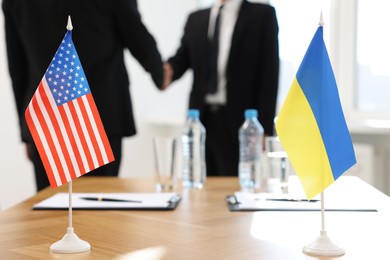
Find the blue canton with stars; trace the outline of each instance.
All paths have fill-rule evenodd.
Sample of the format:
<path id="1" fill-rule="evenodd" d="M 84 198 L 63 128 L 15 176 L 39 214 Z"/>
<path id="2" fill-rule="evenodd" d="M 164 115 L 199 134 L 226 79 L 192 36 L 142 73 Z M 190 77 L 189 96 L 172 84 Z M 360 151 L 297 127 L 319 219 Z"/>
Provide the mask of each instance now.
<path id="1" fill-rule="evenodd" d="M 83 70 L 77 53 L 72 40 L 71 31 L 68 31 L 65 36 L 61 44 L 49 66 L 45 74 L 46 80 L 58 107 L 59 106 L 89 93 L 90 93 L 90 88 Z"/>

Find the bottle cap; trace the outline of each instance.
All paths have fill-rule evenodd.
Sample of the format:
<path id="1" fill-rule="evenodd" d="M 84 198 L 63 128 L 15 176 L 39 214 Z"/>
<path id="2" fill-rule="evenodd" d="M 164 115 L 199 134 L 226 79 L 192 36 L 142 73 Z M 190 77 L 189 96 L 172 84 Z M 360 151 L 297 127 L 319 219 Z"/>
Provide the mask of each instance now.
<path id="1" fill-rule="evenodd" d="M 258 113 L 256 109 L 255 109 L 246 109 L 245 112 L 245 118 L 251 118 L 256 117 L 257 119 Z"/>
<path id="2" fill-rule="evenodd" d="M 199 118 L 199 110 L 197 109 L 189 109 L 187 115 L 189 118 Z"/>

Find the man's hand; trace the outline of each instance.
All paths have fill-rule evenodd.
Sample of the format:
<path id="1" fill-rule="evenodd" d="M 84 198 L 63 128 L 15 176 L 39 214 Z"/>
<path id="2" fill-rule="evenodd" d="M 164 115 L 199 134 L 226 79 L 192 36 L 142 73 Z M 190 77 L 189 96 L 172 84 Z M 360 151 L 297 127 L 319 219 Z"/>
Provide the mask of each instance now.
<path id="1" fill-rule="evenodd" d="M 169 85 L 171 84 L 173 76 L 173 70 L 172 66 L 168 63 L 164 63 L 163 68 L 164 76 L 162 86 L 160 88 L 162 91 L 168 88 Z"/>
<path id="2" fill-rule="evenodd" d="M 32 161 L 32 157 L 33 151 L 34 147 L 33 149 L 33 144 L 29 143 L 26 143 L 26 152 L 27 158 L 31 161 Z"/>

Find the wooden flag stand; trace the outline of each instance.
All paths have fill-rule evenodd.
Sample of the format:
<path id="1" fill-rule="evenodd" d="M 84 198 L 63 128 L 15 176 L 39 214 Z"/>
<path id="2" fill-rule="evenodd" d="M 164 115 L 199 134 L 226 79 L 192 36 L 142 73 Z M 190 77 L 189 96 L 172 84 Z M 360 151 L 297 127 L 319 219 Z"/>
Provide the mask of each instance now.
<path id="1" fill-rule="evenodd" d="M 71 180 L 68 184 L 69 188 L 69 225 L 67 229 L 67 233 L 64 235 L 62 239 L 56 242 L 51 245 L 50 250 L 51 252 L 60 253 L 78 253 L 88 251 L 90 250 L 90 245 L 89 243 L 85 241 L 80 239 L 74 232 L 74 230 L 72 226 L 72 182 Z"/>
<path id="2" fill-rule="evenodd" d="M 341 247 L 333 243 L 329 237 L 328 236 L 325 227 L 324 196 L 324 192 L 321 192 L 321 213 L 322 227 L 320 233 L 320 234 L 315 241 L 303 247 L 302 252 L 308 255 L 317 256 L 340 256 L 345 254 L 345 250 Z"/>

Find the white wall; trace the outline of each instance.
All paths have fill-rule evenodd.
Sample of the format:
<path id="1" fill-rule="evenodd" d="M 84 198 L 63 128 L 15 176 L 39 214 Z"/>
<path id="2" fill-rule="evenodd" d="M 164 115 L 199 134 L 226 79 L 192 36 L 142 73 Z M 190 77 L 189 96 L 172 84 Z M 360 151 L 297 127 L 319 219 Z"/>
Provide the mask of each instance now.
<path id="1" fill-rule="evenodd" d="M 138 132 L 136 136 L 126 139 L 124 147 L 120 177 L 153 176 L 153 163 L 151 137 L 161 131 L 152 126 L 161 125 L 161 122 L 173 122 L 176 126 L 184 122 L 192 74 L 188 73 L 179 81 L 173 84 L 170 89 L 160 93 L 153 84 L 149 74 L 145 73 L 138 63 L 127 53 L 126 60 L 130 75 L 133 106 Z M 0 123 L 0 210 L 3 210 L 35 194 L 35 184 L 32 166 L 25 156 L 24 147 L 20 140 L 15 106 L 7 67 L 4 34 L 4 24 L 3 13 L 0 12 Z M 138 4 L 144 22 L 155 37 L 164 60 L 174 54 L 180 40 L 188 13 L 196 9 L 197 5 L 197 0 L 166 0 L 162 1 L 148 0 L 139 0 Z"/>
<path id="2" fill-rule="evenodd" d="M 6 58 L 6 53 L 4 35 L 4 23 L 3 14 L 1 11 L 0 26 L 0 122 L 0 166 L 0 209 L 4 209 L 35 193 L 35 186 L 32 171 L 32 167 L 26 159 L 24 148 L 20 140 L 19 134 L 18 121 L 16 113 L 16 108 L 10 83 Z"/>
<path id="3" fill-rule="evenodd" d="M 131 90 L 138 133 L 136 137 L 126 139 L 120 175 L 121 177 L 144 176 L 152 176 L 154 167 L 152 144 L 152 135 L 161 134 L 161 130 L 167 130 L 168 125 L 174 125 L 176 131 L 184 123 L 185 115 L 187 109 L 189 92 L 192 81 L 192 74 L 187 72 L 180 80 L 172 84 L 170 88 L 163 92 L 161 92 L 155 88 L 149 75 L 143 72 L 142 68 L 138 64 L 129 54 L 126 61 L 130 72 L 131 82 Z M 190 1 L 174 0 L 164 1 L 142 0 L 139 4 L 140 11 L 143 15 L 143 19 L 158 42 L 158 45 L 164 59 L 168 58 L 175 53 L 180 41 L 188 14 L 192 11 L 196 9 L 196 1 Z"/>

